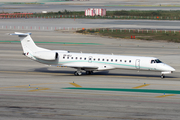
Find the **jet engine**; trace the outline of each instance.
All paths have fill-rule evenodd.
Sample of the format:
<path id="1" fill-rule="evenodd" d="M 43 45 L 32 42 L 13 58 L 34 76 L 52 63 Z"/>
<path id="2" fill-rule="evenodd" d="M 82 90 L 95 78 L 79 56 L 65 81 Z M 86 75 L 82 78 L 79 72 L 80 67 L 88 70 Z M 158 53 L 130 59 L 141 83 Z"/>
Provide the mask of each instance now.
<path id="1" fill-rule="evenodd" d="M 40 52 L 36 52 L 32 55 L 35 55 L 33 56 L 39 59 L 46 60 L 56 60 L 58 57 L 58 52 L 52 51 L 38 51 Z"/>

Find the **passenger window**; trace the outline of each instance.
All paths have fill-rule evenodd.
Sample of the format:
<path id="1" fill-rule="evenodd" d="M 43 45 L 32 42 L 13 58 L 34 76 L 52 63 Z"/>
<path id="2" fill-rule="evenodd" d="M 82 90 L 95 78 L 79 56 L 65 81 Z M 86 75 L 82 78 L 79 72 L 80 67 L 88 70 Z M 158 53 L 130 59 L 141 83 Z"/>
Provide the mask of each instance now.
<path id="1" fill-rule="evenodd" d="M 111 59 L 111 62 L 113 62 L 113 59 Z"/>
<path id="2" fill-rule="evenodd" d="M 75 58 L 78 59 L 78 57 Z"/>
<path id="3" fill-rule="evenodd" d="M 100 58 L 98 58 L 98 61 L 100 61 Z"/>
<path id="4" fill-rule="evenodd" d="M 65 59 L 65 57 L 62 58 Z"/>
<path id="5" fill-rule="evenodd" d="M 80 57 L 80 61 L 82 58 L 83 57 Z"/>
<path id="6" fill-rule="evenodd" d="M 117 58 L 115 61 L 117 62 Z"/>
<path id="7" fill-rule="evenodd" d="M 94 62 L 96 60 L 94 57 Z"/>
<path id="8" fill-rule="evenodd" d="M 91 60 L 91 58 L 88 59 Z"/>
<path id="9" fill-rule="evenodd" d="M 69 57 L 66 58 L 69 59 Z"/>
<path id="10" fill-rule="evenodd" d="M 129 63 L 131 63 L 131 60 L 129 60 Z"/>
<path id="11" fill-rule="evenodd" d="M 126 61 L 127 60 L 123 61 L 126 62 Z"/>
<path id="12" fill-rule="evenodd" d="M 108 58 L 107 61 L 109 61 Z"/>
<path id="13" fill-rule="evenodd" d="M 122 60 L 119 61 L 122 62 Z"/>
<path id="14" fill-rule="evenodd" d="M 86 58 L 83 59 L 86 60 Z"/>
<path id="15" fill-rule="evenodd" d="M 104 61 L 104 59 L 101 60 Z"/>
<path id="16" fill-rule="evenodd" d="M 73 59 L 73 57 L 70 58 Z"/>

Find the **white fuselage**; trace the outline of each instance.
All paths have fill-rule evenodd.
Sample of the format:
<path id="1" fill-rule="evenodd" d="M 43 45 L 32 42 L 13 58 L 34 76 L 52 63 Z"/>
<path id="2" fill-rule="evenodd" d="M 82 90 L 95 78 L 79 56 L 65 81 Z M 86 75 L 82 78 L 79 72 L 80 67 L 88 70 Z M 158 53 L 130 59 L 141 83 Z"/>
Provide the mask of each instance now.
<path id="1" fill-rule="evenodd" d="M 102 70 L 121 69 L 128 69 L 145 70 L 158 71 L 163 72 L 166 74 L 171 73 L 175 69 L 164 63 L 151 63 L 151 60 L 155 60 L 158 58 L 150 57 L 131 56 L 113 55 L 97 54 L 79 53 L 66 53 L 60 52 L 59 51 L 57 60 L 51 60 L 53 61 L 39 59 L 35 57 L 32 57 L 32 55 L 28 56 L 30 57 L 37 61 L 45 64 L 54 65 L 58 67 L 64 66 L 67 67 L 71 67 L 76 68 L 76 66 L 79 67 L 81 66 L 82 70 L 88 71 L 91 70 L 101 71 Z M 85 67 L 85 68 L 82 67 L 86 66 Z"/>

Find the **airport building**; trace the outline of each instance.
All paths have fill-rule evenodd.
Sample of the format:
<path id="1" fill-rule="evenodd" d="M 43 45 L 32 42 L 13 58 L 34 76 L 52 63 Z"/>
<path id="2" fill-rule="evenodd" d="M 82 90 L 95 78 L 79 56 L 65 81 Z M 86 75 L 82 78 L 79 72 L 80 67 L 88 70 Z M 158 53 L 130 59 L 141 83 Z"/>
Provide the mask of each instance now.
<path id="1" fill-rule="evenodd" d="M 85 10 L 85 16 L 105 16 L 106 14 L 106 9 L 96 8 L 87 8 L 89 9 Z"/>

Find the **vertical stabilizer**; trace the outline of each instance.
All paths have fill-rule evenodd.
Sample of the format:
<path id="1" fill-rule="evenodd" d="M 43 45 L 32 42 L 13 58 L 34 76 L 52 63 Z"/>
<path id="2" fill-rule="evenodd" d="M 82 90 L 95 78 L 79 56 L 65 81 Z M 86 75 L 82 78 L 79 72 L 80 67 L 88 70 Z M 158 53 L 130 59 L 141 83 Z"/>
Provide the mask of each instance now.
<path id="1" fill-rule="evenodd" d="M 47 49 L 41 48 L 37 46 L 36 45 L 30 35 L 32 34 L 30 33 L 22 33 L 16 32 L 13 34 L 9 34 L 12 35 L 18 35 L 20 39 L 23 50 L 23 51 L 25 54 L 29 52 L 32 53 L 39 51 L 50 51 Z"/>

